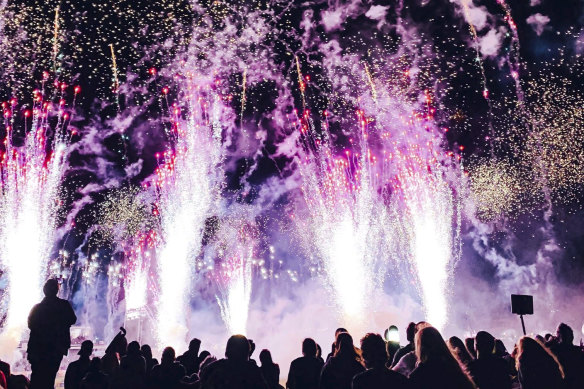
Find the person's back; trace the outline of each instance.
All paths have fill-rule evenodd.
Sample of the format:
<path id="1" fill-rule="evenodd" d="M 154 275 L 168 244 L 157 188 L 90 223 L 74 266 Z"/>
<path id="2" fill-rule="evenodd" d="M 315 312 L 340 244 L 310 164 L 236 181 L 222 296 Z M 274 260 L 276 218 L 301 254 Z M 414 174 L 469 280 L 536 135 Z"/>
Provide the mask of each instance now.
<path id="1" fill-rule="evenodd" d="M 309 356 L 304 356 L 296 359 L 291 363 L 287 383 L 287 388 L 292 389 L 299 389 L 303 388 L 310 389 L 314 389 L 318 388 L 319 377 L 324 364 L 323 362 L 315 357 Z"/>
<path id="2" fill-rule="evenodd" d="M 128 345 L 127 354 L 121 358 L 120 363 L 120 369 L 125 371 L 133 375 L 141 377 L 145 377 L 146 373 L 146 363 L 145 358 L 141 355 L 140 347 L 138 343 L 134 341 Z"/>
<path id="3" fill-rule="evenodd" d="M 93 350 L 93 343 L 89 340 L 85 340 L 82 344 L 79 352 L 80 358 L 76 361 L 70 363 L 67 368 L 64 381 L 64 385 L 65 389 L 79 389 L 81 382 L 88 370 L 90 363 L 90 357 Z"/>
<path id="4" fill-rule="evenodd" d="M 413 388 L 418 389 L 474 389 L 474 385 L 470 378 L 464 372 L 456 359 L 451 353 L 441 335 L 434 327 L 427 327 L 418 331 L 416 335 L 415 347 L 418 364 L 414 371 L 409 376 L 410 382 Z"/>
<path id="5" fill-rule="evenodd" d="M 178 386 L 185 375 L 185 369 L 181 364 L 175 361 L 175 351 L 170 347 L 166 347 L 163 352 L 160 364 L 155 366 L 154 367 L 151 374 L 152 384 L 155 388 L 166 389 L 170 389 L 178 387 Z"/>
<path id="6" fill-rule="evenodd" d="M 87 372 L 81 381 L 80 385 L 80 389 L 107 389 L 109 384 L 107 375 L 101 372 L 101 362 L 100 358 L 96 357 L 91 360 L 91 361 Z"/>
<path id="7" fill-rule="evenodd" d="M 362 354 L 367 370 L 353 377 L 352 382 L 352 389 L 409 389 L 409 384 L 406 377 L 401 374 L 391 370 L 386 367 L 386 363 L 388 356 L 387 350 L 385 346 L 384 341 L 380 335 L 370 333 L 365 335 L 361 340 L 361 348 Z"/>
<path id="8" fill-rule="evenodd" d="M 551 345 L 551 350 L 556 357 L 563 368 L 565 375 L 566 384 L 568 389 L 584 388 L 584 354 L 581 349 L 573 344 L 573 330 L 567 325 L 562 323 L 558 326 L 557 333 L 557 340 Z"/>
<path id="9" fill-rule="evenodd" d="M 146 363 L 146 373 L 147 377 L 152 371 L 153 367 L 159 364 L 158 360 L 154 358 L 153 359 L 151 348 L 149 345 L 145 344 L 141 346 L 141 351 Z"/>
<path id="10" fill-rule="evenodd" d="M 67 354 L 70 344 L 70 327 L 78 320 L 69 302 L 58 297 L 59 285 L 57 280 L 49 279 L 43 289 L 45 297 L 41 302 L 33 307 L 28 318 L 28 325 L 30 332 L 27 350 L 27 357 L 31 365 L 31 388 L 52 388 L 63 356 Z"/>
<path id="11" fill-rule="evenodd" d="M 259 356 L 261 364 L 260 369 L 264 380 L 270 389 L 278 389 L 282 387 L 279 384 L 280 369 L 278 364 L 274 363 L 272 359 L 270 351 L 266 349 L 261 351 Z"/>
<path id="12" fill-rule="evenodd" d="M 468 366 L 470 375 L 479 389 L 511 389 L 511 377 L 509 376 L 507 364 L 503 359 L 494 355 L 495 345 L 495 338 L 487 332 L 483 331 L 479 331 L 475 338 L 475 346 L 478 358 L 470 362 Z"/>
<path id="13" fill-rule="evenodd" d="M 529 337 L 525 336 L 519 340 L 517 348 L 517 364 L 518 378 L 522 389 L 545 389 L 554 388 L 561 389 L 565 387 L 565 383 L 563 379 L 563 372 L 561 367 L 555 356 L 542 344 L 538 341 Z"/>
<path id="14" fill-rule="evenodd" d="M 188 376 L 198 372 L 199 363 L 201 362 L 199 359 L 199 353 L 201 342 L 198 338 L 194 338 L 189 342 L 189 346 L 187 351 L 177 358 L 177 361 L 182 364 L 185 369 Z"/>
<path id="15" fill-rule="evenodd" d="M 347 333 L 340 333 L 337 338 L 336 343 L 336 348 L 335 353 L 324 366 L 322 370 L 319 385 L 319 389 L 350 389 L 352 380 L 354 376 L 366 370 L 358 360 L 358 356 L 355 350 L 352 337 Z"/>
<path id="16" fill-rule="evenodd" d="M 241 335 L 234 335 L 228 340 L 225 354 L 226 358 L 214 362 L 202 369 L 200 379 L 201 385 L 201 389 L 266 389 L 268 388 L 262 376 L 260 369 L 256 364 L 249 361 L 250 349 L 250 345 L 247 339 Z"/>

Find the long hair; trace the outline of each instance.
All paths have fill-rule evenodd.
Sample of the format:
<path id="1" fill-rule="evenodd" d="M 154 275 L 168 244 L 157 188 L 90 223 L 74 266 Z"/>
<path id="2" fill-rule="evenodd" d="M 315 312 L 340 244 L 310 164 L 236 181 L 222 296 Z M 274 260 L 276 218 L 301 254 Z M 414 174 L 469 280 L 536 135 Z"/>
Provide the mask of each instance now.
<path id="1" fill-rule="evenodd" d="M 466 347 L 464 343 L 459 337 L 453 336 L 448 339 L 447 343 L 448 347 L 453 355 L 458 361 L 461 365 L 467 366 L 473 359 Z"/>
<path id="2" fill-rule="evenodd" d="M 418 331 L 415 337 L 415 352 L 419 365 L 428 362 L 438 362 L 444 365 L 458 377 L 453 377 L 465 383 L 466 387 L 471 388 L 475 387 L 473 382 L 464 369 L 450 351 L 440 332 L 435 327 L 427 327 Z"/>
<path id="3" fill-rule="evenodd" d="M 262 365 L 274 365 L 270 351 L 268 349 L 264 349 L 260 352 L 259 357 L 260 361 Z"/>
<path id="4" fill-rule="evenodd" d="M 345 333 L 339 333 L 336 339 L 335 346 L 335 351 L 334 356 L 343 359 L 353 359 L 360 363 L 362 363 L 360 355 L 354 346 L 353 339 L 349 333 L 343 332 Z"/>
<path id="5" fill-rule="evenodd" d="M 558 371 L 562 379 L 565 377 L 562 365 L 560 363 L 556 357 L 544 344 L 537 340 L 527 336 L 523 336 L 518 342 L 516 360 L 516 366 L 517 370 L 523 367 L 523 371 L 527 370 L 536 371 L 542 371 L 550 373 Z"/>

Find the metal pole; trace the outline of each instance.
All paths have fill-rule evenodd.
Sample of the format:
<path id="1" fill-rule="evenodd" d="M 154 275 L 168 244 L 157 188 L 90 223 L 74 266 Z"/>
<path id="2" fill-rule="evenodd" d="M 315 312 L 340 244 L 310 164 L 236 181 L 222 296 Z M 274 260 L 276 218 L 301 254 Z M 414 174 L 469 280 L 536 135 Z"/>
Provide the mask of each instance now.
<path id="1" fill-rule="evenodd" d="M 526 335 L 526 331 L 524 322 L 523 315 L 520 315 L 521 322 L 522 326 L 523 334 Z"/>

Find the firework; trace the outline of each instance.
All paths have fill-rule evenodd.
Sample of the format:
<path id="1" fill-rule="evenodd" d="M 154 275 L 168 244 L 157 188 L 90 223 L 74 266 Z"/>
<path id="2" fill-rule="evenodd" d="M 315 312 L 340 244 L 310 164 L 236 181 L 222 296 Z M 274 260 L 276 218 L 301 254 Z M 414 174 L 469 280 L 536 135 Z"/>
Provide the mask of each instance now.
<path id="1" fill-rule="evenodd" d="M 186 330 L 186 315 L 192 264 L 200 251 L 204 223 L 217 198 L 219 186 L 222 179 L 219 166 L 222 158 L 221 143 L 221 125 L 223 104 L 220 97 L 213 88 L 214 84 L 188 75 L 186 82 L 185 104 L 186 120 L 180 120 L 180 107 L 176 104 L 170 108 L 173 116 L 171 134 L 173 148 L 164 153 L 163 160 L 156 172 L 157 211 L 160 218 L 160 241 L 157 251 L 159 285 L 158 300 L 158 339 L 161 345 L 181 345 L 185 342 Z"/>
<path id="2" fill-rule="evenodd" d="M 380 248 L 377 243 L 371 241 L 376 227 L 375 203 L 372 178 L 369 167 L 372 161 L 366 153 L 354 156 L 349 152 L 339 158 L 334 154 L 326 128 L 323 140 L 314 138 L 309 133 L 310 119 L 306 113 L 302 118 L 296 118 L 297 129 L 306 135 L 305 150 L 309 150 L 300 162 L 299 166 L 303 181 L 301 188 L 309 213 L 309 218 L 296 217 L 301 233 L 311 238 L 322 260 L 327 280 L 343 320 L 352 325 L 360 325 L 373 293 L 377 287 L 379 278 L 375 271 L 376 254 Z"/>
<path id="3" fill-rule="evenodd" d="M 28 313 L 34 304 L 40 301 L 42 285 L 47 275 L 49 260 L 54 242 L 54 235 L 60 202 L 60 184 L 65 171 L 68 152 L 69 135 L 67 129 L 71 115 L 66 111 L 62 93 L 65 89 L 66 85 L 57 83 L 57 89 L 62 94 L 58 104 L 54 104 L 49 100 L 45 100 L 45 83 L 49 75 L 45 75 L 42 88 L 34 92 L 34 102 L 32 108 L 24 110 L 25 133 L 22 147 L 16 146 L 15 124 L 19 121 L 15 116 L 20 114 L 15 98 L 3 104 L 4 126 L 7 135 L 4 141 L 5 149 L 0 162 L 0 178 L 1 182 L 0 207 L 1 220 L 0 229 L 0 260 L 8 280 L 8 299 L 4 332 L 18 342 L 26 325 Z M 52 132 L 52 140 L 47 137 L 48 132 Z"/>
<path id="4" fill-rule="evenodd" d="M 151 260 L 153 256 L 153 249 L 156 243 L 156 235 L 153 231 L 149 233 L 140 233 L 133 246 L 126 254 L 126 260 L 124 272 L 126 313 L 130 311 L 144 308 L 148 302 L 148 292 L 150 285 L 150 272 Z"/>
<path id="5" fill-rule="evenodd" d="M 247 321 L 252 289 L 252 269 L 261 264 L 254 257 L 256 248 L 257 228 L 245 220 L 241 220 L 237 218 L 231 218 L 222 221 L 215 244 L 216 249 L 217 263 L 210 273 L 211 278 L 217 286 L 218 292 L 215 297 L 220 308 L 221 315 L 229 334 L 247 334 Z"/>

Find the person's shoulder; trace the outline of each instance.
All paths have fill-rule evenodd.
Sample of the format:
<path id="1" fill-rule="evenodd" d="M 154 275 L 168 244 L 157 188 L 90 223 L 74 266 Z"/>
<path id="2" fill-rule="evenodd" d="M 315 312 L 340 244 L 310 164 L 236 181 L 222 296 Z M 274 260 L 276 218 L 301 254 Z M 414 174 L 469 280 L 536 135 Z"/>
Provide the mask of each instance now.
<path id="1" fill-rule="evenodd" d="M 372 374 L 370 370 L 365 371 L 357 374 L 353 377 L 352 382 L 352 388 L 355 389 L 366 388 L 370 385 L 368 385 L 368 381 L 370 381 L 371 374 Z"/>

